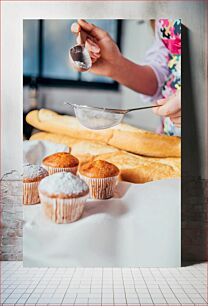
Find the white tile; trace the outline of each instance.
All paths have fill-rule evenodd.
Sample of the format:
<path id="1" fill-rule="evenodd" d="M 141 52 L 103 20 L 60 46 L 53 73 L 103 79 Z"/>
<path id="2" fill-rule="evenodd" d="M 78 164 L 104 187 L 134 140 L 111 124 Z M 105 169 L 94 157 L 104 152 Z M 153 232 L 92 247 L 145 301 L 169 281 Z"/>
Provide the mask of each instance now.
<path id="1" fill-rule="evenodd" d="M 88 297 L 90 293 L 78 293 L 77 296 L 77 298 L 84 298 Z"/>
<path id="2" fill-rule="evenodd" d="M 19 293 L 14 294 L 12 293 L 9 297 L 9 299 L 16 299 L 14 298 L 18 299 L 23 295 Z"/>
<path id="3" fill-rule="evenodd" d="M 126 293 L 126 297 L 129 298 L 138 298 L 138 295 L 135 293 Z"/>
<path id="4" fill-rule="evenodd" d="M 95 305 L 93 304 L 97 305 L 101 305 L 101 299 L 89 299 L 89 305 Z"/>
<path id="5" fill-rule="evenodd" d="M 90 288 L 80 288 L 79 290 L 78 288 L 78 293 L 89 293 L 90 292 Z"/>
<path id="6" fill-rule="evenodd" d="M 166 304 L 166 303 L 165 299 L 160 297 L 161 298 L 156 298 L 152 297 L 153 303 L 156 304 Z"/>
<path id="7" fill-rule="evenodd" d="M 4 301 L 4 304 L 15 304 L 18 300 L 20 298 L 10 298 L 10 297 Z"/>
<path id="8" fill-rule="evenodd" d="M 104 292 L 102 293 L 102 297 L 109 298 L 113 297 L 114 296 L 113 292 L 109 293 L 111 292 L 106 292 L 108 293 Z"/>
<path id="9" fill-rule="evenodd" d="M 65 297 L 63 300 L 62 304 L 63 302 L 63 304 L 68 303 L 74 303 L 75 302 L 75 298 Z"/>
<path id="10" fill-rule="evenodd" d="M 91 292 L 98 293 L 102 291 L 102 290 L 101 286 L 100 288 L 91 288 Z"/>
<path id="11" fill-rule="evenodd" d="M 113 298 L 102 298 L 102 304 L 105 303 L 111 304 L 109 303 L 113 304 Z"/>
<path id="12" fill-rule="evenodd" d="M 168 304 L 172 303 L 177 304 L 179 304 L 179 302 L 177 298 L 175 297 L 165 297 L 165 299 Z"/>
<path id="13" fill-rule="evenodd" d="M 139 303 L 139 299 L 137 298 L 127 298 L 127 303 L 130 304 L 128 303 L 133 304 L 138 304 Z"/>
<path id="14" fill-rule="evenodd" d="M 142 294 L 138 294 L 139 299 L 142 298 L 151 298 L 150 294 L 148 293 L 140 293 Z"/>
<path id="15" fill-rule="evenodd" d="M 102 291 L 104 293 L 113 293 L 113 289 L 111 288 L 103 288 Z"/>
<path id="16" fill-rule="evenodd" d="M 57 293 L 56 295 L 56 293 L 52 295 L 52 298 L 59 299 L 63 299 L 64 295 L 65 294 Z"/>
<path id="17" fill-rule="evenodd" d="M 116 303 L 125 303 L 126 301 L 126 299 L 124 298 L 116 298 L 114 297 L 115 304 Z"/>
<path id="18" fill-rule="evenodd" d="M 49 302 L 50 298 L 49 297 L 45 298 L 41 298 L 43 297 L 39 298 L 38 303 L 39 304 L 44 303 L 42 304 L 47 304 Z"/>
<path id="19" fill-rule="evenodd" d="M 117 298 L 125 298 L 125 293 L 115 293 L 114 291 L 114 297 Z"/>
<path id="20" fill-rule="evenodd" d="M 205 303 L 205 300 L 201 297 L 194 297 L 190 296 L 191 301 L 195 304 L 200 303 Z"/>
<path id="21" fill-rule="evenodd" d="M 84 305 L 84 304 L 88 304 L 88 298 L 79 298 L 81 299 L 76 299 L 75 304 Z"/>
<path id="22" fill-rule="evenodd" d="M 48 304 L 53 304 L 60 305 L 62 301 L 64 305 L 72 305 L 75 300 L 79 301 L 79 298 L 86 299 L 90 296 L 89 303 L 94 304 L 101 305 L 101 293 L 103 305 L 112 305 L 113 299 L 113 294 L 115 294 L 115 301 L 116 305 L 126 305 L 126 297 L 128 305 L 136 305 L 137 295 L 141 304 L 152 304 L 152 301 L 149 290 L 155 303 L 159 305 L 165 301 L 170 305 L 179 305 L 178 298 L 182 304 L 191 303 L 198 305 L 205 305 L 205 301 L 201 296 L 207 297 L 206 286 L 206 265 L 197 265 L 189 267 L 176 269 L 150 269 L 146 268 L 140 269 L 120 269 L 115 268 L 103 269 L 73 269 L 31 268 L 23 268 L 21 263 L 14 262 L 6 263 L 3 262 L 4 271 L 3 272 L 3 296 L 5 300 L 12 301 L 20 297 L 16 305 L 23 304 L 36 303 L 38 298 L 39 306 L 41 301 L 48 301 Z M 91 279 L 92 277 L 92 288 L 90 288 Z M 103 284 L 101 281 L 103 277 Z"/>
<path id="23" fill-rule="evenodd" d="M 24 304 L 27 300 L 27 298 L 21 298 L 15 303 L 18 304 Z"/>
<path id="24" fill-rule="evenodd" d="M 126 290 L 125 289 L 124 287 L 120 288 L 122 287 L 116 288 L 114 286 L 114 292 L 117 293 L 122 293 Z"/>
<path id="25" fill-rule="evenodd" d="M 40 298 L 40 294 L 39 293 L 35 293 L 35 292 L 31 294 L 30 297 L 31 298 Z"/>
<path id="26" fill-rule="evenodd" d="M 58 298 L 50 297 L 52 298 L 48 299 L 48 303 L 51 303 L 58 304 L 62 302 L 63 298 Z"/>
<path id="27" fill-rule="evenodd" d="M 91 293 L 89 294 L 89 298 L 94 299 L 101 299 L 102 293 L 101 295 L 101 291 L 100 293 Z M 85 295 L 86 295 L 86 294 L 85 293 Z"/>
<path id="28" fill-rule="evenodd" d="M 66 292 L 65 297 L 70 298 L 76 298 L 77 294 L 75 293 L 67 293 Z"/>

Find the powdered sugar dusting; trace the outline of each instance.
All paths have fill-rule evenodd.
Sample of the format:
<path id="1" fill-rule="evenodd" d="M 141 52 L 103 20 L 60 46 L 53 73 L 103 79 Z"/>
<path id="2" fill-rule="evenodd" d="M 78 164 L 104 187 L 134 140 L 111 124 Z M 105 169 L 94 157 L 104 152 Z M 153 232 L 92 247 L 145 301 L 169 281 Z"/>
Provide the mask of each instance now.
<path id="1" fill-rule="evenodd" d="M 54 194 L 77 195 L 88 190 L 88 186 L 83 180 L 69 172 L 59 172 L 61 173 L 56 173 L 45 178 L 41 181 L 39 186 L 39 190 L 43 192 L 47 192 L 49 194 Z"/>
<path id="2" fill-rule="evenodd" d="M 33 179 L 39 176 L 44 176 L 48 175 L 48 174 L 47 170 L 42 167 L 38 165 L 33 165 L 28 163 L 23 165 L 23 179 L 27 179 L 28 178 Z"/>

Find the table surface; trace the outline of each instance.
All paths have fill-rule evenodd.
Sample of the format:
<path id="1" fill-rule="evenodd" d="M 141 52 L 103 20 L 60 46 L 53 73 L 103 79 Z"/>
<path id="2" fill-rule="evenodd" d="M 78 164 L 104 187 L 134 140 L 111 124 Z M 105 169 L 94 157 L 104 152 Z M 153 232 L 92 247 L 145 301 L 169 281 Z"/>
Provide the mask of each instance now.
<path id="1" fill-rule="evenodd" d="M 81 219 L 71 224 L 55 224 L 44 216 L 41 205 L 24 206 L 24 239 L 23 246 L 24 266 L 43 266 L 86 267 L 139 267 L 179 267 L 181 260 L 181 181 L 178 179 L 169 179 L 143 184 L 133 184 L 122 182 L 118 184 L 116 193 L 114 198 L 107 200 L 91 200 L 87 202 Z"/>

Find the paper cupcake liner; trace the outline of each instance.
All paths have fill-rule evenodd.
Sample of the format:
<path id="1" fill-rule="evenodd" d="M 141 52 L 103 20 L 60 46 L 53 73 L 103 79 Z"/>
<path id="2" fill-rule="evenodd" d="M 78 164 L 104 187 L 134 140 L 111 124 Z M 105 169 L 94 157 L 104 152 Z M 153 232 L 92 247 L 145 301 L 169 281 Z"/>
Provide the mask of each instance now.
<path id="1" fill-rule="evenodd" d="M 88 197 L 88 195 L 83 196 L 78 198 L 63 199 L 59 198 L 51 198 L 44 195 L 39 191 L 40 200 L 43 207 L 44 212 L 46 216 L 54 222 L 60 224 L 73 222 L 77 220 L 81 217 L 84 207 L 85 202 Z"/>
<path id="2" fill-rule="evenodd" d="M 89 186 L 90 192 L 90 197 L 96 199 L 107 199 L 113 197 L 114 193 L 118 178 L 118 176 L 111 177 L 105 178 L 90 178 L 79 174 L 80 178 L 84 180 L 87 184 Z"/>
<path id="3" fill-rule="evenodd" d="M 74 167 L 62 168 L 56 168 L 48 166 L 45 166 L 44 164 L 44 168 L 48 171 L 49 175 L 60 172 L 70 172 L 75 175 L 76 175 L 78 167 L 79 166 Z"/>
<path id="4" fill-rule="evenodd" d="M 40 202 L 38 190 L 39 181 L 37 182 L 23 183 L 23 204 L 28 205 L 36 204 Z"/>

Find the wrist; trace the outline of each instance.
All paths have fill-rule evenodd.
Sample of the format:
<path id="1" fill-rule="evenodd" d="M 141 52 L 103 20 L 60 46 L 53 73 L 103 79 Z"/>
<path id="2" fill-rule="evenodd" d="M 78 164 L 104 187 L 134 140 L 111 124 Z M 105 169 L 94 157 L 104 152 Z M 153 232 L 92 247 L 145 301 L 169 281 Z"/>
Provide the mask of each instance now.
<path id="1" fill-rule="evenodd" d="M 120 73 L 120 70 L 123 65 L 124 65 L 125 59 L 123 55 L 121 54 L 118 56 L 117 56 L 116 60 L 114 62 L 110 63 L 109 74 L 108 76 L 113 79 L 113 80 L 118 81 Z"/>

